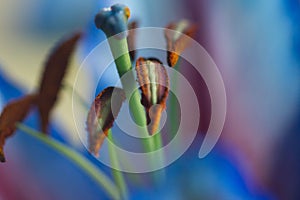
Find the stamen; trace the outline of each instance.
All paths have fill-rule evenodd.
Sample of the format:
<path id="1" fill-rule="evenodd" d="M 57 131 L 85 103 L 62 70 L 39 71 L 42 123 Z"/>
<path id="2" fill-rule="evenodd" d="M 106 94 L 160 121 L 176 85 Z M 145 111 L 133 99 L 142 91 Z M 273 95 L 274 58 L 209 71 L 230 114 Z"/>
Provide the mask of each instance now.
<path id="1" fill-rule="evenodd" d="M 191 37 L 195 34 L 196 30 L 196 25 L 193 24 L 186 20 L 182 20 L 176 23 L 172 23 L 167 26 L 165 30 L 165 37 L 167 41 L 167 50 L 168 48 L 167 57 L 168 64 L 170 67 L 174 67 L 178 61 L 180 55 L 188 45 L 189 40 L 187 36 Z"/>
<path id="2" fill-rule="evenodd" d="M 100 149 L 104 140 L 108 134 L 109 129 L 112 127 L 116 116 L 119 112 L 121 108 L 122 103 L 125 99 L 125 94 L 123 90 L 119 88 L 112 87 L 108 87 L 99 94 L 95 99 L 92 105 L 88 114 L 87 122 L 87 130 L 89 134 L 88 140 L 89 142 L 89 151 L 97 156 Z M 119 99 L 115 99 L 112 103 L 112 95 L 114 94 Z M 113 114 L 112 105 L 114 109 L 114 113 Z"/>
<path id="3" fill-rule="evenodd" d="M 148 126 L 149 133 L 152 135 L 156 133 L 159 126 L 159 123 L 161 118 L 161 114 L 163 110 L 166 106 L 166 100 L 168 95 L 169 79 L 167 73 L 165 69 L 160 61 L 154 58 L 144 59 L 146 58 L 139 58 L 136 64 L 136 68 L 138 80 L 142 94 L 142 98 L 141 101 L 146 110 Z"/>
<path id="4" fill-rule="evenodd" d="M 49 57 L 45 65 L 45 68 L 41 80 L 38 96 L 37 104 L 40 116 L 41 126 L 42 132 L 47 133 L 48 126 L 50 113 L 57 100 L 59 92 L 61 88 L 63 79 L 67 71 L 72 53 L 74 52 L 76 45 L 82 35 L 79 33 L 74 35 L 70 38 L 64 41 L 56 47 L 52 54 Z"/>
<path id="5" fill-rule="evenodd" d="M 8 104 L 4 107 L 3 111 L 0 116 L 0 162 L 5 162 L 5 155 L 4 157 L 3 147 L 5 143 L 6 138 L 7 138 L 13 135 L 16 129 L 16 123 L 19 122 L 23 121 L 29 112 L 31 107 L 36 103 L 37 97 L 36 95 L 28 95 L 20 99 L 14 101 Z"/>

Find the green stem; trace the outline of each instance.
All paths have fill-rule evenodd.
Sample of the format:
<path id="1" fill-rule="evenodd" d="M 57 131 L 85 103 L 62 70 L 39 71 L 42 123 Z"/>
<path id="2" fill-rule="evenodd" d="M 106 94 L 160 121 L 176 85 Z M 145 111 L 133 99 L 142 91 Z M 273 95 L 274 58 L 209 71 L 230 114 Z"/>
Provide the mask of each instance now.
<path id="1" fill-rule="evenodd" d="M 137 88 L 134 74 L 132 69 L 132 65 L 128 51 L 127 40 L 126 38 L 120 40 L 113 38 L 115 37 L 110 37 L 109 40 L 110 47 L 117 67 L 117 70 L 121 79 L 122 84 L 125 91 L 126 97 L 129 102 L 129 107 L 134 119 L 138 126 L 138 130 L 142 136 L 147 137 L 142 139 L 142 142 L 146 152 L 151 152 L 161 148 L 162 146 L 162 140 L 161 135 L 162 134 L 158 133 L 153 136 L 149 137 L 149 133 L 147 127 L 147 122 L 146 115 L 144 107 L 141 103 L 141 96 Z M 154 157 L 154 153 L 150 158 L 150 163 L 152 166 L 155 162 L 164 163 L 164 155 L 159 153 L 158 157 Z M 161 170 L 161 174 L 155 174 L 154 176 L 155 180 L 159 181 L 164 179 L 164 170 Z M 122 76 L 129 71 L 127 79 L 122 79 Z M 131 95 L 131 90 L 133 92 Z"/>
<path id="2" fill-rule="evenodd" d="M 128 199 L 128 195 L 127 188 L 124 177 L 122 172 L 116 169 L 120 168 L 120 164 L 118 160 L 118 157 L 114 148 L 113 143 L 114 139 L 113 141 L 112 131 L 110 129 L 108 133 L 108 138 L 110 141 L 108 144 L 109 153 L 112 166 L 112 170 L 113 176 L 117 185 L 118 185 L 120 191 L 122 195 L 123 199 Z"/>
<path id="3" fill-rule="evenodd" d="M 155 145 L 155 149 L 157 150 L 161 148 L 162 146 L 163 148 L 162 137 L 160 132 L 159 132 L 157 133 L 153 136 L 153 138 Z M 165 179 L 165 171 L 163 170 L 158 171 L 155 175 L 154 175 L 157 182 L 160 183 L 158 182 L 163 182 Z M 160 155 L 159 153 L 157 158 L 155 158 L 159 161 L 157 162 L 164 164 L 165 160 L 164 153 L 163 151 Z"/>
<path id="4" fill-rule="evenodd" d="M 88 175 L 113 199 L 121 199 L 120 193 L 119 193 L 117 188 L 106 175 L 102 172 L 91 162 L 80 154 L 75 151 L 67 146 L 61 143 L 50 138 L 44 134 L 39 132 L 20 123 L 17 123 L 16 125 L 18 129 L 26 133 L 55 150 L 59 153 L 67 158 L 80 168 L 83 171 Z"/>
<path id="5" fill-rule="evenodd" d="M 161 148 L 163 145 L 161 134 L 159 131 L 158 133 L 156 133 L 153 137 L 154 142 L 155 140 L 156 150 Z"/>
<path id="6" fill-rule="evenodd" d="M 112 171 L 115 181 L 118 186 L 121 193 L 123 199 L 128 199 L 128 195 L 127 188 L 124 177 L 122 172 L 118 171 L 119 170 L 112 169 Z M 108 143 L 110 157 L 112 165 L 115 168 L 119 168 L 119 164 L 116 152 L 110 142 L 109 145 Z M 81 104 L 87 109 L 89 109 L 89 105 L 73 87 L 67 84 L 65 84 L 64 87 L 65 88 L 74 93 L 75 97 L 76 95 L 78 99 Z M 114 139 L 113 141 L 112 131 L 110 129 L 108 135 L 109 140 L 113 143 Z"/>
<path id="7" fill-rule="evenodd" d="M 179 114 L 177 108 L 177 103 L 176 98 L 174 95 L 170 95 L 169 100 L 169 104 L 171 109 L 169 111 L 168 118 L 168 122 L 170 129 L 171 139 L 176 135 L 177 131 L 177 126 L 179 123 L 178 116 Z M 173 93 L 177 94 L 176 93 L 178 89 L 178 77 L 176 72 L 175 74 L 174 72 L 172 81 L 173 87 Z M 178 71 L 179 70 L 179 66 L 180 58 L 177 63 L 174 67 L 174 69 Z"/>
<path id="8" fill-rule="evenodd" d="M 129 78 L 121 79 L 122 84 L 125 91 L 126 97 L 129 102 L 129 107 L 132 113 L 134 121 L 137 123 L 139 131 L 143 136 L 148 138 L 143 140 L 144 147 L 147 152 L 154 151 L 156 147 L 155 142 L 152 137 L 147 137 L 149 136 L 147 128 L 147 122 L 146 117 L 145 110 L 141 102 L 141 96 L 136 86 L 135 78 L 134 74 L 132 70 L 132 66 L 130 58 L 128 51 L 127 40 L 126 38 L 118 40 L 113 37 L 112 36 L 109 40 L 110 47 L 113 55 L 115 59 L 115 61 L 120 78 L 126 73 L 129 72 Z M 131 90 L 133 92 L 131 95 Z"/>

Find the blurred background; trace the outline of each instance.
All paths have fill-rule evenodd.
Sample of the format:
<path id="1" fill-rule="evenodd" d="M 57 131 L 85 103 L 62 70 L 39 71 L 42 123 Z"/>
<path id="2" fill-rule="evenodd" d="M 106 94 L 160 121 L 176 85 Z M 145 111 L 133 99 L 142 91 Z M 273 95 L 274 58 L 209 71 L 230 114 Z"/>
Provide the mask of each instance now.
<path id="1" fill-rule="evenodd" d="M 0 5 L 0 111 L 8 101 L 30 91 L 34 91 L 37 86 L 46 57 L 54 45 L 63 37 L 75 31 L 83 31 L 84 35 L 75 54 L 66 82 L 72 84 L 75 79 L 77 70 L 86 55 L 98 44 L 105 39 L 105 35 L 94 27 L 94 15 L 102 8 L 118 3 L 123 3 L 130 7 L 132 19 L 139 19 L 141 27 L 163 27 L 170 22 L 184 18 L 189 19 L 198 25 L 198 31 L 195 39 L 205 48 L 215 61 L 223 77 L 227 95 L 227 116 L 224 130 L 216 147 L 205 159 L 198 159 L 197 154 L 210 119 L 210 101 L 206 86 L 201 77 L 195 74 L 192 69 L 181 67 L 182 73 L 188 76 L 198 95 L 201 109 L 201 118 L 198 138 L 186 153 L 177 161 L 166 169 L 167 177 L 163 183 L 154 185 L 148 183 L 140 184 L 129 183 L 131 199 L 219 199 L 224 200 L 247 199 L 282 199 L 295 200 L 300 199 L 300 128 L 300 61 L 299 57 L 300 43 L 300 0 L 230 0 L 226 1 L 214 0 L 164 0 L 140 1 L 118 0 L 103 1 L 57 0 L 1 0 Z M 88 177 L 63 157 L 24 134 L 20 133 L 9 139 L 5 147 L 8 162 L 0 165 L 0 200 L 13 199 L 105 199 L 109 198 Z M 83 148 L 76 132 L 72 112 L 72 97 L 68 91 L 63 91 L 53 114 L 53 137 L 79 150 Z M 89 81 L 98 81 L 95 71 L 101 66 L 100 60 L 98 64 L 93 62 L 82 78 L 82 96 L 88 93 L 87 88 Z M 104 85 L 115 81 L 118 77 L 108 74 L 104 79 Z M 36 116 L 29 116 L 28 123 L 36 126 Z M 110 171 L 95 161 L 105 171 Z"/>

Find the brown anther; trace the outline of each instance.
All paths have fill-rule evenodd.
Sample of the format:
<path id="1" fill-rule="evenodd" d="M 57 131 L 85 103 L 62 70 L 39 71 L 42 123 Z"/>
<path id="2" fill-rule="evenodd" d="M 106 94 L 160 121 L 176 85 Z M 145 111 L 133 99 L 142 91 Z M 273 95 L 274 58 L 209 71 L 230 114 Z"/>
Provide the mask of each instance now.
<path id="1" fill-rule="evenodd" d="M 148 127 L 149 134 L 152 135 L 156 133 L 158 129 L 162 111 L 166 108 L 166 100 L 168 95 L 169 89 L 169 79 L 166 70 L 162 64 L 158 59 L 152 58 L 144 59 L 146 58 L 139 58 L 136 63 L 136 68 L 138 81 L 140 86 L 142 97 L 141 101 L 146 110 Z"/>
<path id="2" fill-rule="evenodd" d="M 174 23 L 172 23 L 167 26 L 166 25 L 165 33 L 165 37 L 167 41 L 167 51 L 168 49 L 167 56 L 167 60 L 168 64 L 170 67 L 174 67 L 178 61 L 179 59 L 180 54 L 186 49 L 188 45 L 190 40 L 189 37 L 193 37 L 196 31 L 197 27 L 195 24 L 193 24 L 186 20 L 181 20 L 181 21 Z"/>
<path id="3" fill-rule="evenodd" d="M 128 44 L 128 49 L 130 50 L 129 54 L 132 62 L 135 60 L 136 54 L 136 32 L 135 30 L 138 26 L 138 22 L 136 21 L 132 21 L 132 22 L 128 24 L 128 28 L 129 32 L 127 40 Z"/>
<path id="4" fill-rule="evenodd" d="M 16 123 L 24 120 L 30 110 L 30 109 L 36 102 L 37 96 L 35 95 L 28 95 L 24 97 L 11 102 L 6 105 L 3 110 L 0 116 L 0 160 L 1 162 L 5 162 L 5 158 L 3 150 L 3 147 L 5 143 L 6 138 L 7 138 L 13 135 L 16 130 Z"/>
<path id="5" fill-rule="evenodd" d="M 51 111 L 55 104 L 57 100 L 59 92 L 61 88 L 62 82 L 65 75 L 70 62 L 70 58 L 81 35 L 80 33 L 76 33 L 70 38 L 64 41 L 58 45 L 49 57 L 45 65 L 45 68 L 41 79 L 40 86 L 38 94 L 38 99 L 37 104 L 40 116 L 40 120 L 42 132 L 47 133 L 49 119 Z"/>
<path id="6" fill-rule="evenodd" d="M 112 87 L 108 87 L 99 94 L 95 99 L 89 111 L 86 124 L 87 124 L 87 130 L 89 134 L 88 139 L 89 147 L 89 151 L 93 154 L 97 156 L 100 149 L 104 140 L 108 134 L 109 129 L 112 127 L 116 116 L 119 112 L 121 108 L 122 104 L 125 99 L 125 94 L 123 90 L 119 88 Z M 116 97 L 113 99 L 112 101 L 112 97 Z"/>

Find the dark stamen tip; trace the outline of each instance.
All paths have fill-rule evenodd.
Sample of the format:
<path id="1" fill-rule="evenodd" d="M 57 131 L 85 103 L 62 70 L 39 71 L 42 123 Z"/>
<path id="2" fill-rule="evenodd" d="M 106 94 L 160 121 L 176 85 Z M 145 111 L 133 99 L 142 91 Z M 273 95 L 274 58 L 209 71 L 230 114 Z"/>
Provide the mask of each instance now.
<path id="1" fill-rule="evenodd" d="M 0 162 L 5 163 L 3 162 L 7 162 L 6 161 L 5 157 L 2 151 L 0 151 Z"/>

